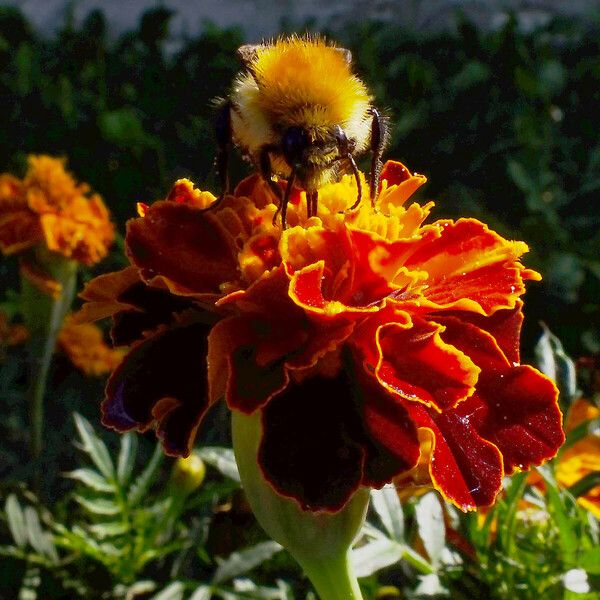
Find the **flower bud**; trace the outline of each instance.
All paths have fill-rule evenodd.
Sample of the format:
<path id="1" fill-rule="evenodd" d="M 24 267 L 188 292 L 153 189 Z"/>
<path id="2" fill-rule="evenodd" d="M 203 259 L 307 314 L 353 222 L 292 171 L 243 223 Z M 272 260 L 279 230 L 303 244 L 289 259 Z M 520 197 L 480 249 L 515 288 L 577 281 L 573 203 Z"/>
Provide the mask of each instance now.
<path id="1" fill-rule="evenodd" d="M 186 496 L 190 494 L 200 487 L 204 480 L 206 472 L 206 468 L 204 463 L 198 454 L 193 453 L 186 458 L 180 458 L 176 460 L 171 475 L 171 487 L 179 493 Z"/>

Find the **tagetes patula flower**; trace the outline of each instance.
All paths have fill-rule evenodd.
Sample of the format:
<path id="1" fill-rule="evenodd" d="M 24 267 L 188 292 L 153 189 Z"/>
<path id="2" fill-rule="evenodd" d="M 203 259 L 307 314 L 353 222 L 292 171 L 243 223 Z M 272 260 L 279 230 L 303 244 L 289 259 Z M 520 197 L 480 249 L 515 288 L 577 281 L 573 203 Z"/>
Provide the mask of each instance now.
<path id="1" fill-rule="evenodd" d="M 125 352 L 121 349 L 113 349 L 104 341 L 101 329 L 91 323 L 78 323 L 69 315 L 64 322 L 57 339 L 57 345 L 65 353 L 72 363 L 86 375 L 98 377 L 112 372 L 122 361 Z"/>
<path id="2" fill-rule="evenodd" d="M 114 227 L 110 221 L 107 209 L 98 194 L 91 194 L 88 184 L 78 183 L 66 169 L 64 160 L 44 155 L 29 155 L 28 168 L 24 178 L 20 179 L 8 173 L 0 174 L 0 250 L 5 254 L 13 254 L 41 244 L 51 251 L 86 265 L 93 265 L 105 256 L 114 238 Z"/>
<path id="3" fill-rule="evenodd" d="M 178 181 L 166 200 L 140 207 L 141 217 L 128 222 L 126 244 L 131 267 L 92 280 L 81 296 L 88 301 L 80 317 L 91 319 L 114 316 L 114 343 L 131 345 L 131 351 L 110 379 L 102 407 L 104 424 L 121 431 L 154 427 L 168 454 L 188 455 L 198 427 L 209 407 L 222 397 L 233 411 L 261 415 L 262 431 L 258 460 L 265 478 L 281 496 L 294 498 L 304 510 L 338 512 L 359 487 L 379 487 L 416 468 L 425 451 L 428 482 L 465 511 L 493 503 L 504 475 L 539 464 L 555 455 L 564 438 L 555 384 L 533 367 L 520 364 L 519 343 L 524 282 L 540 277 L 518 261 L 527 250 L 525 243 L 508 241 L 475 219 L 443 220 L 423 225 L 434 203 L 405 205 L 409 197 L 425 180 L 396 161 L 385 164 L 377 211 L 366 200 L 357 212 L 344 212 L 356 199 L 355 183 L 350 176 L 319 190 L 319 217 L 306 218 L 303 191 L 292 198 L 285 232 L 272 224 L 276 208 L 267 186 L 258 176 L 249 177 L 214 211 L 203 212 L 216 198 L 185 180 Z"/>
<path id="4" fill-rule="evenodd" d="M 600 472 L 600 432 L 594 431 L 563 450 L 558 459 L 555 469 L 556 481 L 564 487 L 569 488 L 591 473 Z M 600 410 L 586 399 L 581 398 L 574 402 L 569 410 L 564 429 L 569 432 L 586 422 L 600 417 Z M 578 502 L 600 519 L 600 484 L 578 498 Z"/>

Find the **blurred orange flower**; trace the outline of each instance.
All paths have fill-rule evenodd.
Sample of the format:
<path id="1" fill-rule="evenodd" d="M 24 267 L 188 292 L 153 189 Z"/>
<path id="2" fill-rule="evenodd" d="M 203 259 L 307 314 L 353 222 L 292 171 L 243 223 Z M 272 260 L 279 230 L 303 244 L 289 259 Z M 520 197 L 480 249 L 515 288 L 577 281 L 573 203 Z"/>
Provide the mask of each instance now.
<path id="1" fill-rule="evenodd" d="M 24 178 L 20 179 L 8 173 L 0 174 L 0 250 L 5 254 L 12 254 L 43 243 L 49 250 L 87 265 L 95 264 L 105 256 L 114 238 L 114 227 L 110 221 L 108 211 L 99 194 L 90 194 L 90 187 L 85 183 L 78 183 L 65 168 L 65 160 L 43 155 L 29 155 L 28 160 L 28 169 Z"/>
<path id="2" fill-rule="evenodd" d="M 74 321 L 72 316 L 67 316 L 57 339 L 57 345 L 68 357 L 74 365 L 87 375 L 92 376 L 100 376 L 112 372 L 121 362 L 125 353 L 123 350 L 110 348 L 104 341 L 102 331 L 95 325 L 85 323 L 81 324 Z"/>
<path id="3" fill-rule="evenodd" d="M 559 484 L 565 487 L 570 487 L 591 473 L 600 471 L 600 435 L 596 432 L 591 432 L 563 451 L 559 457 L 556 467 L 556 478 Z M 580 425 L 590 420 L 600 418 L 600 410 L 588 401 L 584 399 L 578 399 L 571 407 L 565 425 L 565 431 L 568 433 Z M 578 498 L 578 502 L 600 519 L 600 484 Z"/>

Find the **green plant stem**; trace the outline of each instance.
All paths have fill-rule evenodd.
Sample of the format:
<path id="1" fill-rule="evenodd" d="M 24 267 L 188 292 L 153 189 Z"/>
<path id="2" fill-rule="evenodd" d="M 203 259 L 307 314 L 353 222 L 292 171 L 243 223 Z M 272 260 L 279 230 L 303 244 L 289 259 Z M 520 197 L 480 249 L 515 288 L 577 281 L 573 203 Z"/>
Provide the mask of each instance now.
<path id="1" fill-rule="evenodd" d="M 32 458 L 38 463 L 43 447 L 44 398 L 48 374 L 57 338 L 65 317 L 71 306 L 76 288 L 77 262 L 52 254 L 38 250 L 35 256 L 36 267 L 42 269 L 63 287 L 57 297 L 50 296 L 39 289 L 25 276 L 21 277 L 22 303 L 23 316 L 30 335 L 28 347 L 29 365 L 27 394 L 30 425 L 30 450 Z"/>
<path id="2" fill-rule="evenodd" d="M 303 511 L 297 502 L 279 495 L 265 479 L 257 461 L 257 454 L 262 431 L 260 410 L 249 416 L 233 410 L 232 419 L 233 445 L 243 487 L 248 500 L 259 523 L 268 534 L 288 550 L 305 571 L 322 600 L 362 600 L 361 591 L 351 565 L 350 554 L 352 543 L 363 525 L 369 500 L 369 489 L 360 488 L 343 508 L 335 513 Z"/>

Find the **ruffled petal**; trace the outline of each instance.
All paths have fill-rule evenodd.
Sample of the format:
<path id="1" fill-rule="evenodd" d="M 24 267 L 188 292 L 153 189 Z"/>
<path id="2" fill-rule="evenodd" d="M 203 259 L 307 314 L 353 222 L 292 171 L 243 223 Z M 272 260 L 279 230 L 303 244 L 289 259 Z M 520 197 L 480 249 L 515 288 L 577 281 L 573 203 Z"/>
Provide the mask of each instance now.
<path id="1" fill-rule="evenodd" d="M 407 269 L 426 272 L 428 277 L 424 284 L 421 297 L 414 300 L 415 310 L 422 312 L 443 309 L 472 311 L 487 316 L 498 310 L 514 308 L 519 297 L 525 292 L 524 279 L 535 278 L 536 274 L 523 268 L 516 260 L 529 249 L 525 243 L 508 241 L 489 229 L 486 225 L 474 219 L 461 219 L 456 222 L 439 220 L 436 224 L 441 230 L 441 235 L 436 239 L 425 240 L 413 245 L 413 251 L 404 264 Z"/>
<path id="2" fill-rule="evenodd" d="M 469 420 L 452 409 L 441 413 L 435 413 L 426 409 L 423 405 L 416 403 L 404 404 L 417 427 L 429 432 L 432 437 L 432 447 L 429 468 L 431 480 L 436 489 L 447 499 L 464 511 L 473 510 L 478 507 L 491 505 L 500 491 L 503 474 L 503 456 L 494 444 L 482 438 Z M 461 408 L 471 402 L 470 398 L 458 405 Z"/>
<path id="3" fill-rule="evenodd" d="M 455 318 L 439 319 L 446 327 L 443 336 L 444 340 L 467 353 L 481 369 L 476 394 L 463 405 L 457 406 L 456 411 L 459 417 L 470 422 L 481 436 L 495 444 L 502 453 L 507 474 L 539 464 L 555 456 L 564 439 L 561 411 L 558 406 L 558 390 L 553 382 L 534 368 L 527 365 L 513 365 L 507 359 L 492 336 L 474 325 L 462 322 Z"/>
<path id="4" fill-rule="evenodd" d="M 149 206 L 144 217 L 129 221 L 126 241 L 128 255 L 133 264 L 139 268 L 141 276 L 147 283 L 160 287 L 165 287 L 174 294 L 214 300 L 222 294 L 222 285 L 239 279 L 236 242 L 222 226 L 216 215 L 211 212 L 202 212 L 188 204 L 169 201 L 162 201 Z"/>
<path id="5" fill-rule="evenodd" d="M 375 370 L 376 377 L 383 387 L 393 394 L 410 401 L 417 401 L 441 411 L 454 406 L 473 394 L 480 370 L 469 357 L 453 346 L 444 342 L 440 335 L 444 328 L 434 323 L 418 320 L 407 326 L 402 323 L 385 323 L 378 328 L 376 336 L 379 357 Z"/>
<path id="6" fill-rule="evenodd" d="M 105 399 L 102 404 L 102 421 L 104 425 L 122 432 L 133 430 L 144 431 L 155 424 L 166 453 L 171 455 L 186 456 L 190 453 L 196 432 L 201 420 L 209 406 L 206 375 L 207 337 L 209 328 L 200 322 L 163 330 L 135 345 L 109 379 Z"/>

